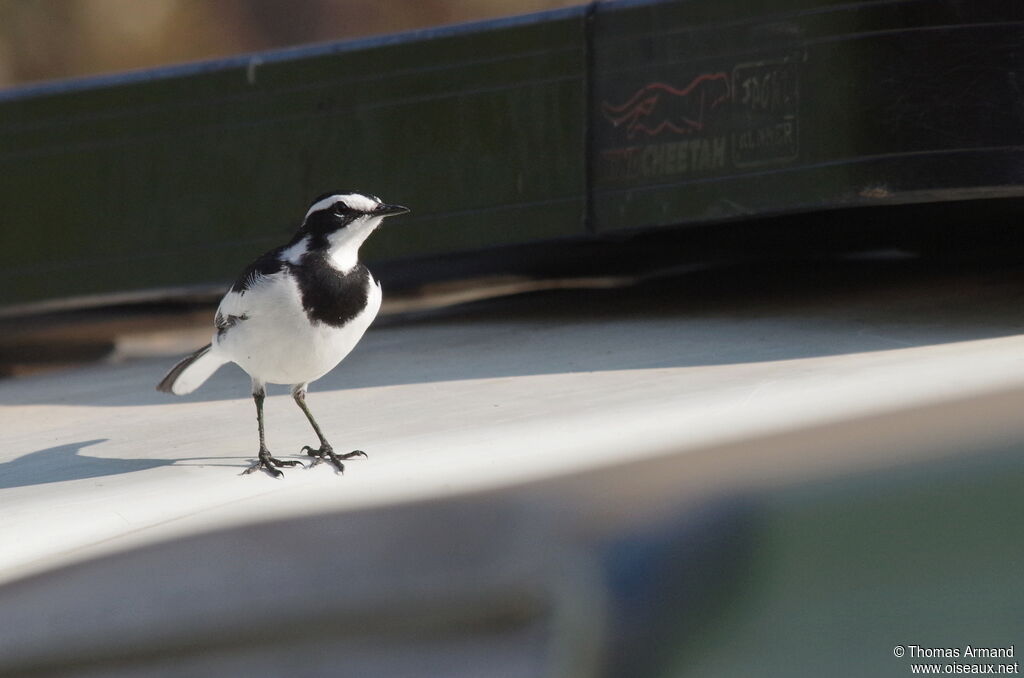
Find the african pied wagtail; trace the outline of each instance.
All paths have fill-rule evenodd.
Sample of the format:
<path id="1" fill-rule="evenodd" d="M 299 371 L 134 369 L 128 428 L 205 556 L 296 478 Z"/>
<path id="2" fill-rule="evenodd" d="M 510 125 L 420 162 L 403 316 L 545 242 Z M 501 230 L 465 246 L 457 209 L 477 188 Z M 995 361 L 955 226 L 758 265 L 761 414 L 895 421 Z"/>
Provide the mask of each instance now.
<path id="1" fill-rule="evenodd" d="M 192 392 L 226 362 L 235 362 L 250 375 L 257 414 L 260 449 L 257 462 L 244 473 L 263 468 L 273 477 L 283 475 L 277 468 L 301 465 L 298 461 L 282 461 L 272 456 L 265 444 L 263 410 L 267 382 L 292 385 L 292 397 L 308 419 L 320 441 L 320 449 L 302 448 L 317 464 L 327 458 L 343 473 L 342 460 L 366 454 L 360 450 L 340 455 L 334 452 L 304 401 L 308 384 L 332 370 L 356 345 L 377 314 L 381 303 L 381 288 L 358 258 L 359 248 L 386 217 L 409 212 L 406 207 L 381 203 L 379 198 L 352 192 L 339 192 L 320 196 L 312 202 L 298 231 L 289 243 L 263 254 L 245 270 L 223 298 L 215 315 L 215 329 L 211 343 L 176 364 L 156 387 L 160 391 L 182 395 Z"/>

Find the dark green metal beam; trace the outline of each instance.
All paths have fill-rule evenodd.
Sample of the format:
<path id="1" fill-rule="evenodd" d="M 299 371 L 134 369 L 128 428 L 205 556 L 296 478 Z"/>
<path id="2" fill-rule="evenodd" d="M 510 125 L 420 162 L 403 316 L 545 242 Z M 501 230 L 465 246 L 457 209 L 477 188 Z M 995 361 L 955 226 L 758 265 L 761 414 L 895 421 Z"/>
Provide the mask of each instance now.
<path id="1" fill-rule="evenodd" d="M 275 53 L 112 78 L 13 90 L 0 98 L 0 192 L 3 245 L 0 249 L 0 306 L 68 296 L 90 295 L 226 281 L 257 252 L 288 237 L 311 196 L 336 188 L 364 190 L 415 207 L 399 227 L 384 230 L 369 247 L 369 257 L 394 259 L 577 234 L 584 228 L 585 180 L 584 12 L 582 8 L 519 19 Z"/>
<path id="2" fill-rule="evenodd" d="M 614 232 L 851 207 L 1024 197 L 1024 4 L 1010 0 L 868 0 L 850 3 L 833 0 L 618 0 L 506 20 L 274 52 L 131 74 L 20 88 L 0 93 L 0 309 L 43 301 L 226 283 L 255 254 L 287 237 L 310 197 L 339 187 L 365 190 L 413 207 L 414 212 L 370 241 L 368 258 L 388 262 Z"/>

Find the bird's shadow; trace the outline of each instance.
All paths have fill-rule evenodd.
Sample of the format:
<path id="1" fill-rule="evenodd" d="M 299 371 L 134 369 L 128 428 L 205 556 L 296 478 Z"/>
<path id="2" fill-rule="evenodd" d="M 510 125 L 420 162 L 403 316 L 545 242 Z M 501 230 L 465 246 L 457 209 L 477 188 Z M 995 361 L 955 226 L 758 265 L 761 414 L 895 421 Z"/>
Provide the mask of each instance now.
<path id="1" fill-rule="evenodd" d="M 98 457 L 79 454 L 82 449 L 105 442 L 109 439 L 101 438 L 50 447 L 23 455 L 7 462 L 0 463 L 0 489 L 38 485 L 74 480 L 105 477 L 188 462 L 189 459 L 138 458 L 132 459 Z"/>

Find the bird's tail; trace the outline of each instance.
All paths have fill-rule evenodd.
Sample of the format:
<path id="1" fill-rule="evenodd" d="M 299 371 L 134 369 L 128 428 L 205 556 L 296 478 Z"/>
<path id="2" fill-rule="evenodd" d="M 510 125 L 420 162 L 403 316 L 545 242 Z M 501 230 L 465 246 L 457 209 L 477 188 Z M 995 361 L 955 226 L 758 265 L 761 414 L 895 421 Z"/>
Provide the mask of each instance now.
<path id="1" fill-rule="evenodd" d="M 227 362 L 211 350 L 212 346 L 208 344 L 176 364 L 159 383 L 156 388 L 160 391 L 180 395 L 191 393 L 203 383 L 222 365 Z"/>

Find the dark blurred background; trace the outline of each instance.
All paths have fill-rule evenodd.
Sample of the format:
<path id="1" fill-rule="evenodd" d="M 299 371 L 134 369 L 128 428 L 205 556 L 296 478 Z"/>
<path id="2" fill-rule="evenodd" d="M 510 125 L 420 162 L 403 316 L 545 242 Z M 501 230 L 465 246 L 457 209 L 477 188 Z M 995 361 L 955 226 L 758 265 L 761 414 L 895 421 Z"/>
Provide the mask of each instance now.
<path id="1" fill-rule="evenodd" d="M 0 0 L 0 87 L 45 80 L 68 78 L 228 56 L 282 47 L 380 34 L 531 12 L 579 4 L 576 0 L 218 0 Z"/>

